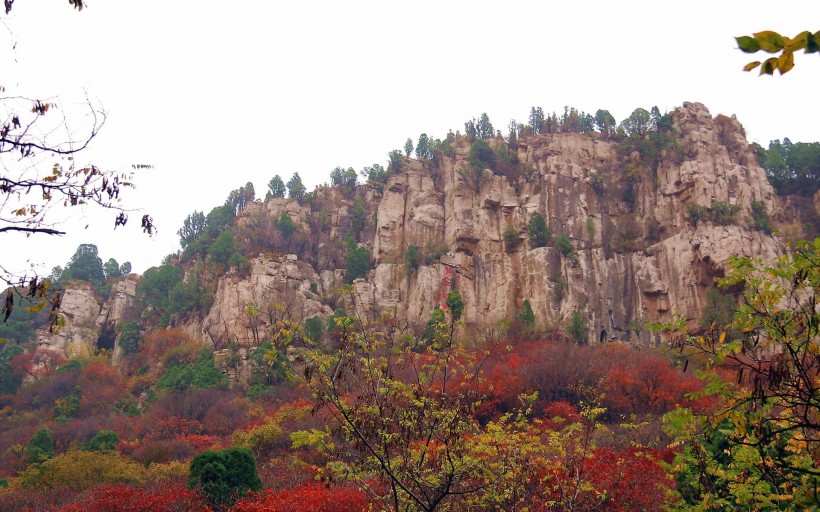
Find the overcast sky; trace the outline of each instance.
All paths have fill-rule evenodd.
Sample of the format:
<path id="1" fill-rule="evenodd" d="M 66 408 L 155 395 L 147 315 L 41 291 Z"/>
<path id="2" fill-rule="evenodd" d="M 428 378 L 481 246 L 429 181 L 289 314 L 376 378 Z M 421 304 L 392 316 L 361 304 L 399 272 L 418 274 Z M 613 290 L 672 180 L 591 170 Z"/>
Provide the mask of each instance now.
<path id="1" fill-rule="evenodd" d="M 561 112 L 566 104 L 591 113 L 602 107 L 621 120 L 637 107 L 670 110 L 686 101 L 703 102 L 713 114 L 737 114 L 751 140 L 766 145 L 770 139 L 788 137 L 793 141 L 818 141 L 820 61 L 817 55 L 796 55 L 796 68 L 783 77 L 761 77 L 740 70 L 752 57 L 738 51 L 733 37 L 771 28 L 787 35 L 820 28 L 820 2 L 727 1 L 508 1 L 318 2 L 174 0 L 136 2 L 92 0 L 87 9 L 77 13 L 63 1 L 19 0 L 0 26 L 0 81 L 8 94 L 58 98 L 66 105 L 81 103 L 86 94 L 107 111 L 108 119 L 97 140 L 78 160 L 125 171 L 137 162 L 155 166 L 137 176 L 137 190 L 126 193 L 126 204 L 152 214 L 159 231 L 152 239 L 141 234 L 136 225 L 113 231 L 113 214 L 96 210 L 73 214 L 63 238 L 3 236 L 2 264 L 17 270 L 39 263 L 41 270 L 65 264 L 80 243 L 96 243 L 102 257 L 131 262 L 140 273 L 179 248 L 177 232 L 187 214 L 221 205 L 230 191 L 251 180 L 261 198 L 271 177 L 278 173 L 286 181 L 297 171 L 309 188 L 326 181 L 333 167 L 386 164 L 387 153 L 423 132 L 438 138 L 485 111 L 504 133 L 511 118 L 526 122 L 531 105 Z"/>

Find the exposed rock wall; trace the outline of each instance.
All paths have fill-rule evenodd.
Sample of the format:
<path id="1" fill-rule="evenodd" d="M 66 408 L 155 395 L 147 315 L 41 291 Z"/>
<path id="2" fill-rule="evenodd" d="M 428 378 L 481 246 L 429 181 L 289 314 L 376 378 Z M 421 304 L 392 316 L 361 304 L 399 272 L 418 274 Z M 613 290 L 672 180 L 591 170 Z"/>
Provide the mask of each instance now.
<path id="1" fill-rule="evenodd" d="M 784 249 L 777 239 L 751 229 L 751 201 L 762 201 L 775 219 L 801 208 L 790 203 L 780 204 L 745 139 L 743 128 L 734 117 L 712 116 L 702 104 L 687 103 L 672 113 L 679 150 L 661 150 L 657 164 L 636 168 L 640 155 L 624 155 L 617 142 L 594 135 L 563 133 L 522 137 L 515 148 L 522 176 L 516 179 L 487 168 L 477 189 L 461 175 L 469 159 L 470 143 L 462 138 L 452 144 L 452 153 L 426 161 L 411 160 L 382 187 L 351 189 L 319 187 L 308 201 L 277 199 L 252 203 L 242 212 L 236 228 L 244 242 L 260 249 L 245 275 L 232 270 L 218 280 L 212 307 L 204 318 L 185 318 L 183 328 L 221 348 L 233 340 L 250 345 L 262 338 L 285 308 L 289 319 L 325 318 L 340 306 L 368 317 L 392 310 L 412 322 L 424 323 L 451 286 L 461 292 L 465 305 L 464 321 L 479 328 L 519 314 L 524 299 L 529 300 L 540 327 L 563 327 L 576 310 L 588 322 L 590 343 L 614 340 L 648 344 L 656 341 L 637 327 L 643 322 L 668 321 L 678 313 L 694 327 L 705 306 L 705 292 L 724 272 L 731 254 L 775 259 Z M 351 297 L 337 293 L 344 284 L 344 238 L 351 234 L 371 251 L 375 267 L 366 278 L 355 281 Z M 553 236 L 566 235 L 573 245 L 575 256 L 564 256 L 552 245 L 532 249 L 527 240 L 527 224 L 534 211 L 543 214 Z M 105 305 L 96 326 L 140 314 L 133 301 L 136 280 L 119 283 L 113 301 Z M 697 206 L 707 208 L 718 202 L 738 207 L 733 224 L 720 226 L 704 220 L 693 222 L 689 211 Z M 278 237 L 275 224 L 284 212 L 291 217 L 299 235 L 280 242 L 285 248 L 267 250 L 264 232 Z M 67 294 L 62 310 L 75 326 L 97 316 L 85 302 Z M 419 249 L 426 260 L 411 273 L 403 256 L 411 245 Z M 517 240 L 504 237 L 510 227 L 519 233 Z M 495 138 L 490 145 L 507 144 Z"/>
<path id="2" fill-rule="evenodd" d="M 456 287 L 464 297 L 466 322 L 484 326 L 519 313 L 523 300 L 528 298 L 541 325 L 559 326 L 576 310 L 587 318 L 591 342 L 614 339 L 639 341 L 635 326 L 640 322 L 669 320 L 675 312 L 694 324 L 703 311 L 705 291 L 723 274 L 727 257 L 733 254 L 774 258 L 783 250 L 778 241 L 748 228 L 751 201 L 762 201 L 775 215 L 778 209 L 774 192 L 747 143 L 742 128 L 735 118 L 713 118 L 702 104 L 686 104 L 673 114 L 684 155 L 679 161 L 662 157 L 659 165 L 630 180 L 615 143 L 579 134 L 557 134 L 523 138 L 517 145 L 519 162 L 536 170 L 535 177 L 515 183 L 486 171 L 480 190 L 471 189 L 458 171 L 468 159 L 469 145 L 465 142 L 455 147 L 455 157 L 444 157 L 432 170 L 416 162 L 388 181 L 379 208 L 373 255 L 378 266 L 371 276 L 370 297 L 362 286 L 359 296 L 375 310 L 396 308 L 412 321 L 425 321 L 430 315 L 445 267 L 440 263 L 419 269 L 408 278 L 399 269 L 403 252 L 411 245 L 427 250 L 443 242 L 449 254 L 440 260 L 456 267 Z M 526 242 L 527 220 L 536 211 L 544 215 L 553 235 L 568 235 L 578 255 L 575 263 L 552 247 L 531 249 Z M 717 226 L 704 221 L 691 225 L 686 205 L 709 207 L 717 201 L 739 206 L 735 225 Z M 513 250 L 505 246 L 503 232 L 510 226 L 521 233 L 522 242 Z M 590 184 L 596 174 L 603 179 L 603 193 L 597 194 Z M 625 201 L 625 188 L 632 186 L 634 202 Z"/>

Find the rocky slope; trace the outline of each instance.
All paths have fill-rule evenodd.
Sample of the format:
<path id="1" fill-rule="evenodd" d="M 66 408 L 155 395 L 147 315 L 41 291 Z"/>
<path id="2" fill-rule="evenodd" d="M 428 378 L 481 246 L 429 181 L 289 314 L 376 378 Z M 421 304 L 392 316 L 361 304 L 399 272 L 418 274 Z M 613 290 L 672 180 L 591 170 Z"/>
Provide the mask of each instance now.
<path id="1" fill-rule="evenodd" d="M 657 165 L 639 167 L 641 155 L 618 152 L 618 143 L 595 135 L 563 133 L 522 137 L 515 148 L 522 177 L 514 180 L 485 169 L 480 189 L 473 188 L 458 171 L 466 166 L 471 144 L 464 138 L 455 140 L 451 155 L 425 161 L 411 160 L 380 189 L 360 187 L 355 196 L 327 186 L 316 190 L 313 201 L 277 199 L 249 204 L 237 220 L 236 232 L 252 246 L 262 225 L 269 225 L 287 211 L 306 240 L 277 253 L 261 250 L 244 275 L 234 270 L 219 279 L 210 311 L 204 317 L 177 319 L 187 330 L 219 346 L 230 340 L 251 341 L 277 316 L 275 304 L 285 305 L 294 318 L 325 317 L 341 306 L 367 317 L 392 310 L 414 323 L 426 322 L 448 285 L 462 293 L 466 324 L 483 328 L 519 314 L 524 300 L 529 300 L 540 327 L 563 327 L 575 310 L 587 321 L 590 343 L 618 340 L 647 344 L 656 342 L 639 324 L 669 320 L 678 313 L 694 327 L 705 306 L 705 292 L 722 275 L 731 254 L 773 259 L 784 250 L 781 241 L 751 228 L 751 201 L 761 201 L 774 218 L 786 215 L 735 118 L 713 117 L 702 104 L 686 103 L 672 114 L 679 136 L 677 153 L 661 151 Z M 133 284 L 130 277 L 97 316 L 83 313 L 93 307 L 67 294 L 62 307 L 69 323 L 61 347 L 66 348 L 79 325 L 101 326 L 134 313 Z M 337 241 L 352 231 L 372 254 L 375 268 L 354 283 L 353 299 L 337 292 L 344 284 L 344 266 Z M 577 256 L 564 256 L 552 245 L 532 249 L 527 242 L 527 223 L 534 211 L 543 214 L 553 235 L 567 235 Z M 719 203 L 738 207 L 734 222 L 721 226 L 707 220 L 690 221 L 694 207 L 710 208 Z M 417 270 L 409 273 L 403 255 L 413 245 L 428 258 Z M 518 240 L 504 236 L 511 226 L 519 233 Z M 490 145 L 507 144 L 499 138 Z"/>

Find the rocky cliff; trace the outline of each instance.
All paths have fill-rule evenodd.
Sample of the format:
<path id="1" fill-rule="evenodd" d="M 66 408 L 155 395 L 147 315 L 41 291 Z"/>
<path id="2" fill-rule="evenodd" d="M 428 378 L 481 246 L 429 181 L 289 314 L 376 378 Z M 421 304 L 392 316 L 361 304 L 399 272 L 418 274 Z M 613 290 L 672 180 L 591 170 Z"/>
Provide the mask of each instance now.
<path id="1" fill-rule="evenodd" d="M 516 316 L 527 299 L 541 328 L 565 326 L 573 312 L 579 312 L 589 328 L 589 343 L 619 340 L 645 344 L 656 342 L 640 324 L 671 320 L 677 313 L 694 327 L 705 308 L 705 292 L 722 275 L 731 254 L 773 259 L 784 250 L 781 241 L 753 228 L 751 204 L 759 201 L 773 217 L 783 218 L 785 212 L 746 141 L 742 126 L 734 117 L 712 116 L 702 104 L 686 103 L 671 114 L 677 136 L 673 149 L 661 148 L 652 160 L 598 134 L 557 133 L 522 137 L 510 151 L 518 158 L 514 173 L 485 168 L 480 183 L 466 181 L 463 171 L 469 164 L 470 142 L 465 138 L 456 139 L 448 153 L 426 161 L 410 160 L 381 186 L 360 186 L 354 192 L 323 186 L 307 201 L 279 199 L 251 203 L 241 214 L 234 229 L 248 247 L 258 248 L 243 273 L 234 268 L 216 282 L 212 306 L 205 316 L 176 319 L 186 330 L 219 346 L 229 340 L 250 341 L 260 336 L 285 306 L 292 318 L 328 317 L 338 306 L 353 309 L 361 316 L 372 317 L 382 312 L 394 312 L 412 322 L 425 323 L 448 289 L 457 289 L 464 299 L 466 324 L 481 328 Z M 352 297 L 337 293 L 344 285 L 344 250 L 339 240 L 350 235 L 371 253 L 374 266 L 364 279 L 354 281 Z M 533 249 L 528 242 L 528 222 L 535 211 L 544 216 L 554 239 L 565 234 L 574 252 L 561 251 L 553 244 Z M 278 237 L 272 227 L 285 211 L 301 236 L 266 246 L 267 236 Z M 105 306 L 98 326 L 112 321 L 134 305 Z M 418 268 L 410 271 L 404 256 L 410 245 L 418 248 L 423 258 Z M 719 221 L 703 213 L 722 209 L 731 214 Z M 492 147 L 508 143 L 500 138 L 488 141 Z M 66 316 L 79 315 L 69 311 L 71 306 L 64 301 Z"/>

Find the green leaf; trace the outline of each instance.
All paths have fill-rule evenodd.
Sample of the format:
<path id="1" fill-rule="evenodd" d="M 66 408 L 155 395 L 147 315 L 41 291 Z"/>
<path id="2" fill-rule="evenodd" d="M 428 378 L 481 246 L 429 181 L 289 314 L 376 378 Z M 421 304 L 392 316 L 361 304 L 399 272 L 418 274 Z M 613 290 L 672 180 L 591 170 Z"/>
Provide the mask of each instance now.
<path id="1" fill-rule="evenodd" d="M 740 50 L 746 53 L 755 53 L 760 49 L 760 45 L 756 39 L 752 37 L 746 36 L 741 36 L 735 38 L 738 44 Z"/>
<path id="2" fill-rule="evenodd" d="M 784 48 L 785 42 L 781 35 L 772 31 L 763 31 L 754 34 L 754 38 L 759 44 L 761 50 L 771 53 L 776 53 Z"/>

